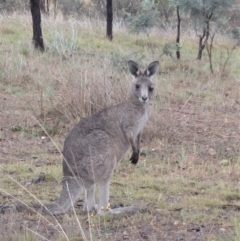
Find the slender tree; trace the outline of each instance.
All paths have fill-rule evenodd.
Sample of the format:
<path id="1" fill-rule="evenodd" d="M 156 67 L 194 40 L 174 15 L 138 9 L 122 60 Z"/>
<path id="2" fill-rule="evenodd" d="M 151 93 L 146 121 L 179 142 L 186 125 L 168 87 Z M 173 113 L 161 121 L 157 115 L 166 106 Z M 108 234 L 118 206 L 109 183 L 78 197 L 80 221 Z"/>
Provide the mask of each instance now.
<path id="1" fill-rule="evenodd" d="M 201 60 L 202 56 L 202 53 L 208 41 L 210 33 L 210 24 L 213 14 L 213 12 L 208 13 L 210 14 L 206 13 L 206 15 L 205 13 L 204 20 L 205 18 L 204 23 L 202 27 L 202 33 L 198 33 L 196 29 L 196 33 L 199 39 L 199 47 L 198 53 L 197 60 Z"/>
<path id="2" fill-rule="evenodd" d="M 39 3 L 41 12 L 45 14 L 46 12 L 46 5 L 45 0 L 39 0 Z"/>
<path id="3" fill-rule="evenodd" d="M 49 0 L 46 0 L 47 4 L 47 12 L 49 15 Z"/>
<path id="4" fill-rule="evenodd" d="M 206 46 L 209 59 L 209 64 L 210 70 L 212 74 L 214 73 L 213 66 L 212 57 L 213 43 L 216 31 L 215 33 L 214 31 L 214 33 L 210 35 L 210 40 L 209 42 L 211 43 L 207 43 L 207 46 Z"/>
<path id="5" fill-rule="evenodd" d="M 38 50 L 44 51 L 44 46 L 42 33 L 41 24 L 41 14 L 40 9 L 39 0 L 30 0 L 30 4 L 32 17 L 33 35 L 33 39 L 32 39 L 35 49 L 40 49 Z"/>
<path id="6" fill-rule="evenodd" d="M 54 16 L 54 19 L 56 19 L 57 11 L 57 0 L 53 0 Z"/>
<path id="7" fill-rule="evenodd" d="M 177 31 L 176 46 L 177 50 L 176 51 L 176 55 L 177 59 L 180 59 L 180 34 L 181 24 L 181 20 L 179 7 L 178 4 L 176 8 L 177 14 Z"/>
<path id="8" fill-rule="evenodd" d="M 112 24 L 113 20 L 113 15 L 112 4 L 112 0 L 107 0 L 106 4 L 107 20 L 106 19 L 107 23 L 107 38 L 110 40 L 114 39 L 113 38 Z"/>
<path id="9" fill-rule="evenodd" d="M 176 53 L 176 57 L 179 61 L 181 55 L 180 54 L 180 46 L 181 28 L 181 21 L 182 19 L 180 15 L 180 7 L 179 0 L 169 0 L 169 6 L 175 9 L 176 10 L 177 20 L 177 29 L 176 46 L 175 45 Z M 171 45 L 168 44 L 164 46 L 163 53 L 164 54 L 170 55 L 172 57 L 170 52 L 167 51 L 172 49 Z"/>
<path id="10" fill-rule="evenodd" d="M 49 0 L 40 0 L 39 2 L 41 13 L 48 15 L 49 13 Z"/>
<path id="11" fill-rule="evenodd" d="M 231 11 L 231 9 L 236 0 L 200 0 L 196 1 L 190 0 L 178 0 L 178 3 L 181 9 L 185 14 L 189 15 L 194 27 L 196 34 L 199 39 L 199 45 L 197 59 L 201 61 L 203 50 L 205 49 L 213 28 L 212 27 L 215 23 L 225 18 L 228 12 L 227 11 Z"/>

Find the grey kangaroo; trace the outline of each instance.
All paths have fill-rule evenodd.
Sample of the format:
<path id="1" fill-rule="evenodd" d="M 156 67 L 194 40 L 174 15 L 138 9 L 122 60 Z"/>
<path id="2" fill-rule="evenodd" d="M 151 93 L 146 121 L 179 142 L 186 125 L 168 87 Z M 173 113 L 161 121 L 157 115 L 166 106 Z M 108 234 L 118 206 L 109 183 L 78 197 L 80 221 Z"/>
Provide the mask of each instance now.
<path id="1" fill-rule="evenodd" d="M 109 193 L 110 179 L 119 161 L 121 160 L 131 146 L 132 152 L 130 160 L 132 164 L 137 164 L 139 157 L 141 132 L 149 117 L 149 113 L 154 91 L 154 85 L 151 79 L 156 73 L 159 66 L 159 62 L 155 61 L 149 64 L 145 71 L 141 72 L 137 63 L 129 60 L 128 64 L 130 72 L 134 77 L 131 88 L 130 94 L 127 100 L 117 105 L 108 107 L 97 113 L 80 121 L 69 134 L 65 141 L 63 151 L 63 187 L 59 198 L 55 202 L 45 206 L 44 211 L 55 215 L 64 213 L 70 209 L 81 194 L 85 192 L 85 196 L 84 210 L 89 212 L 94 211 L 101 215 L 107 212 L 115 214 L 131 211 L 136 211 L 139 209 L 133 206 L 110 209 L 109 202 Z M 96 206 L 95 197 L 95 183 L 99 188 L 99 202 Z"/>

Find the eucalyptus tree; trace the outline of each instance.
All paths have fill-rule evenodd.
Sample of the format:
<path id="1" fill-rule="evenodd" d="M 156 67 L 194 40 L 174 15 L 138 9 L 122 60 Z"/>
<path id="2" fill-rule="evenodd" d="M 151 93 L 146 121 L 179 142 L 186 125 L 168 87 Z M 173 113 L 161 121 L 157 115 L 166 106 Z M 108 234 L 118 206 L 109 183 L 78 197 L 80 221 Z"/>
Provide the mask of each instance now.
<path id="1" fill-rule="evenodd" d="M 107 20 L 106 34 L 108 39 L 111 40 L 113 39 L 112 22 L 113 22 L 113 15 L 112 0 L 107 0 L 106 3 L 106 22 Z"/>
<path id="2" fill-rule="evenodd" d="M 233 46 L 229 48 L 231 49 L 227 48 L 227 56 L 226 60 L 225 60 L 222 68 L 222 72 L 224 72 L 228 62 L 231 57 L 234 50 L 238 47 L 240 47 L 240 28 L 236 27 L 234 27 L 229 34 L 231 39 L 232 39 L 234 44 L 233 45 Z"/>
<path id="3" fill-rule="evenodd" d="M 39 0 L 30 0 L 30 5 L 32 18 L 33 34 L 33 39 L 32 39 L 35 49 L 40 49 L 38 50 L 44 51 L 44 46 L 42 33 L 41 24 L 41 14 L 40 9 Z"/>
<path id="4" fill-rule="evenodd" d="M 181 22 L 182 18 L 180 14 L 180 5 L 178 0 L 169 0 L 169 4 L 170 6 L 175 8 L 176 9 L 177 21 L 177 29 L 176 46 L 176 55 L 177 59 L 180 59 L 180 44 L 181 28 Z"/>
<path id="5" fill-rule="evenodd" d="M 232 9 L 236 0 L 178 0 L 178 5 L 183 12 L 187 15 L 189 15 L 190 19 L 192 23 L 197 36 L 199 38 L 198 51 L 197 60 L 201 60 L 203 51 L 206 46 L 211 33 L 213 31 L 213 25 L 217 23 L 219 27 L 219 22 L 224 21 L 228 14 Z"/>

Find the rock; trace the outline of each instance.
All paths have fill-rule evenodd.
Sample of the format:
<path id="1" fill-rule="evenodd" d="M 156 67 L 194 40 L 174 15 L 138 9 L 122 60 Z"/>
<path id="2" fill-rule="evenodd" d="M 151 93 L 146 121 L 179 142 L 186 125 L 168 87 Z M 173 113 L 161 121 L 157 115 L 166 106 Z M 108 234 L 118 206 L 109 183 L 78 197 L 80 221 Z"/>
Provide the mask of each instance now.
<path id="1" fill-rule="evenodd" d="M 40 173 L 38 177 L 33 179 L 32 178 L 32 183 L 35 184 L 40 183 L 40 182 L 45 180 L 45 174 L 44 173 Z"/>
<path id="2" fill-rule="evenodd" d="M 222 160 L 218 163 L 222 166 L 229 166 L 230 163 L 229 160 L 225 159 Z"/>
<path id="3" fill-rule="evenodd" d="M 209 150 L 208 151 L 211 156 L 215 156 L 217 154 L 215 150 L 213 148 L 209 148 Z"/>

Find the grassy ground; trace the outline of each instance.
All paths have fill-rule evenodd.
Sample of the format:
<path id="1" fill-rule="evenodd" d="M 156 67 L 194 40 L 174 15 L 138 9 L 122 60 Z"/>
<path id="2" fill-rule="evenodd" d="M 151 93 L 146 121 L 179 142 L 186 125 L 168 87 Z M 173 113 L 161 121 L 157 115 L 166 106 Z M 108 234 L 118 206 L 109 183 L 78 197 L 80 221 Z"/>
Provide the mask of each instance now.
<path id="1" fill-rule="evenodd" d="M 145 35 L 130 35 L 122 26 L 115 29 L 113 42 L 109 42 L 105 37 L 104 23 L 99 20 L 65 21 L 44 19 L 42 24 L 45 44 L 47 50 L 44 54 L 33 51 L 30 41 L 32 36 L 30 16 L 1 16 L 0 21 L 0 177 L 0 204 L 15 204 L 21 202 L 30 205 L 39 202 L 48 203 L 57 197 L 61 188 L 61 151 L 64 139 L 70 130 L 82 117 L 90 115 L 104 107 L 122 101 L 127 95 L 131 77 L 127 70 L 127 60 L 132 59 L 144 66 L 150 62 L 159 59 L 161 63 L 160 73 L 156 78 L 156 95 L 153 114 L 143 134 L 141 160 L 135 168 L 128 162 L 129 156 L 119 165 L 112 180 L 110 196 L 111 203 L 140 206 L 147 212 L 110 217 L 88 217 L 81 212 L 82 200 L 75 205 L 77 216 L 72 212 L 55 218 L 27 211 L 21 212 L 6 212 L 0 215 L 0 240 L 184 240 L 236 240 L 240 240 L 240 194 L 239 190 L 240 172 L 240 87 L 239 50 L 235 51 L 224 72 L 222 67 L 227 57 L 227 50 L 234 44 L 229 40 L 217 35 L 214 51 L 214 74 L 210 74 L 207 56 L 205 52 L 201 62 L 195 61 L 197 54 L 197 38 L 188 30 L 182 38 L 182 61 L 176 61 L 167 56 L 161 56 L 163 45 L 175 40 L 175 33 L 155 30 L 150 34 L 150 43 Z M 35 184 L 31 181 L 41 173 L 45 173 L 45 181 Z"/>

